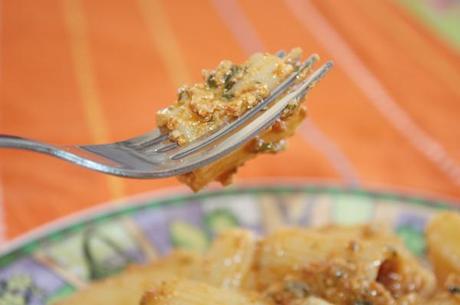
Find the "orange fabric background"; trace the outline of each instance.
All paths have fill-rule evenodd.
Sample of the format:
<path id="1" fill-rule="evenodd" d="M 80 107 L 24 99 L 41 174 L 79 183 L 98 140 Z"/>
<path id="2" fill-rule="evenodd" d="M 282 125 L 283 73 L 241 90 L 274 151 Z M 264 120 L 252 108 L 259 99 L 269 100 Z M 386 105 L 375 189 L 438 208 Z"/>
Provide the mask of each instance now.
<path id="1" fill-rule="evenodd" d="M 460 193 L 460 85 L 460 56 L 393 0 L 310 0 L 272 0 L 186 1 L 154 0 L 121 1 L 107 0 L 10 0 L 2 2 L 1 35 L 0 132 L 25 136 L 57 144 L 96 143 L 119 140 L 146 132 L 155 126 L 155 111 L 174 100 L 177 86 L 183 83 L 200 80 L 200 69 L 214 67 L 223 57 L 239 62 L 258 49 L 273 51 L 300 46 L 308 53 L 317 52 L 324 59 L 335 59 L 336 68 L 308 97 L 310 119 L 291 140 L 289 150 L 277 156 L 263 156 L 247 164 L 238 174 L 237 180 L 254 177 L 295 177 L 333 180 L 338 182 L 404 188 L 440 196 L 459 197 Z M 174 179 L 138 181 L 105 176 L 49 157 L 22 151 L 0 150 L 0 200 L 4 225 L 3 237 L 9 239 L 54 219 L 108 200 L 178 184 Z"/>

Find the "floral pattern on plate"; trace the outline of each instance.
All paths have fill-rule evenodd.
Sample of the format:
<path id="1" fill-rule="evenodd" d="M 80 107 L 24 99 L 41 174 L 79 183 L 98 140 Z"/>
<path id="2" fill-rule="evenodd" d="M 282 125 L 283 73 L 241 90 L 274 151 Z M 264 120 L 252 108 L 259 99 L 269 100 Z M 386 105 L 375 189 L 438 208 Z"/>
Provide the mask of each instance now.
<path id="1" fill-rule="evenodd" d="M 233 188 L 220 191 L 213 191 L 190 195 L 157 198 L 153 195 L 135 200 L 128 200 L 122 205 L 108 206 L 103 212 L 89 213 L 56 229 L 50 230 L 0 254 L 0 305 L 39 305 L 51 303 L 55 300 L 84 287 L 93 281 L 121 271 L 129 264 L 150 260 L 165 254 L 175 247 L 203 251 L 218 232 L 231 227 L 244 227 L 263 234 L 284 225 L 311 226 L 326 224 L 353 224 L 371 222 L 384 222 L 395 230 L 406 243 L 410 250 L 423 260 L 425 253 L 424 227 L 431 216 L 439 209 L 455 209 L 454 204 L 437 200 L 399 194 L 323 185 L 302 185 L 266 186 L 249 188 Z"/>

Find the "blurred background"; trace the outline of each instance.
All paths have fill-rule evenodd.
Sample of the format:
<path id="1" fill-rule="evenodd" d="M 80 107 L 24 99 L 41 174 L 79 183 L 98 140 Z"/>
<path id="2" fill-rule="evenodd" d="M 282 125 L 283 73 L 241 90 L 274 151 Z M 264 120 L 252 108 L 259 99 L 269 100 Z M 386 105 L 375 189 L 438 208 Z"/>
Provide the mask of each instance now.
<path id="1" fill-rule="evenodd" d="M 201 68 L 214 68 L 222 58 L 241 63 L 252 52 L 286 50 L 300 46 L 306 54 L 316 52 L 324 59 L 333 59 L 337 66 L 308 97 L 309 118 L 290 141 L 288 150 L 276 156 L 260 156 L 240 169 L 235 181 L 240 183 L 262 179 L 295 179 L 303 181 L 329 181 L 348 185 L 397 189 L 449 198 L 460 198 L 460 0 L 210 0 L 204 1 L 154 0 L 2 0 L 0 4 L 0 132 L 30 137 L 57 144 L 101 143 L 119 140 L 143 133 L 155 127 L 155 112 L 175 100 L 177 87 L 182 84 L 199 81 Z M 95 173 L 46 156 L 11 150 L 0 150 L 0 241 L 8 240 L 50 221 L 101 203 L 145 192 L 179 185 L 175 179 L 153 180 L 128 180 Z"/>

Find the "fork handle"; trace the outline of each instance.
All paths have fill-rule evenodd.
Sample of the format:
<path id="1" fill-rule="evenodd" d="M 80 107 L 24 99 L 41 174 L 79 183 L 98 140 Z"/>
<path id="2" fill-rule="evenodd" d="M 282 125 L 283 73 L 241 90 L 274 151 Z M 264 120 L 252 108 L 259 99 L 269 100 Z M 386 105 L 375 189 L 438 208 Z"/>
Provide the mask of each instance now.
<path id="1" fill-rule="evenodd" d="M 73 146 L 67 145 L 57 146 L 29 139 L 11 135 L 0 134 L 0 148 L 8 148 L 31 151 L 44 154 L 64 160 L 83 167 L 89 168 L 89 169 L 109 174 L 121 176 L 128 176 L 123 174 L 114 166 L 113 162 L 109 164 L 108 160 L 99 155 L 95 155 L 86 149 L 83 149 L 82 146 Z"/>
<path id="2" fill-rule="evenodd" d="M 56 146 L 34 140 L 11 135 L 0 134 L 0 148 L 8 148 L 31 151 L 48 155 L 55 157 L 81 165 L 85 165 L 85 160 L 75 154 L 73 150 L 77 150 L 78 148 L 73 148 L 69 146 Z"/>
<path id="3" fill-rule="evenodd" d="M 10 135 L 0 134 L 0 148 L 11 148 L 15 149 L 28 150 L 47 154 L 56 155 L 54 151 L 58 149 L 58 148 L 49 144 L 42 143 L 37 141 L 16 136 Z"/>

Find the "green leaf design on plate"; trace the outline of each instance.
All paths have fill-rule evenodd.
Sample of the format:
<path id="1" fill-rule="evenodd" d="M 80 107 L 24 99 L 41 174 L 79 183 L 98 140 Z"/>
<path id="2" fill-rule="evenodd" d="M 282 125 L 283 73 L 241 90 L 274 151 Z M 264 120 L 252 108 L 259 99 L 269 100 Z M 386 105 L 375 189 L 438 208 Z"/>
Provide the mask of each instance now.
<path id="1" fill-rule="evenodd" d="M 127 263 L 127 258 L 125 254 L 133 250 L 138 249 L 138 245 L 124 225 L 118 218 L 114 220 L 97 225 L 82 227 L 80 231 L 73 233 L 64 235 L 57 241 L 50 243 L 46 248 L 46 253 L 52 257 L 55 262 L 65 269 L 76 275 L 83 280 L 89 280 L 96 279 L 117 271 Z M 94 232 L 92 237 L 89 232 Z M 101 268 L 110 270 L 103 271 Z M 89 253 L 90 258 L 85 251 Z M 106 267 L 100 267 L 101 264 Z"/>
<path id="2" fill-rule="evenodd" d="M 215 234 L 217 234 L 226 229 L 234 228 L 239 226 L 239 221 L 233 213 L 227 209 L 216 209 L 206 214 L 204 221 L 209 231 Z"/>
<path id="3" fill-rule="evenodd" d="M 0 281 L 0 305 L 27 305 L 29 301 L 33 296 L 37 297 L 44 298 L 44 292 L 37 287 L 33 282 L 32 278 L 28 275 L 22 274 L 16 274 L 5 280 Z"/>
<path id="4" fill-rule="evenodd" d="M 53 304 L 62 299 L 74 293 L 76 290 L 75 288 L 69 285 L 67 285 L 62 287 L 57 291 L 53 293 L 54 294 L 48 296 L 47 303 L 48 304 Z"/>
<path id="5" fill-rule="evenodd" d="M 425 255 L 426 251 L 426 244 L 425 237 L 423 232 L 411 226 L 404 225 L 406 226 L 401 226 L 397 228 L 396 232 L 403 241 L 408 249 L 415 255 L 421 257 Z"/>
<path id="6" fill-rule="evenodd" d="M 208 247 L 211 235 L 225 228 L 232 227 L 239 223 L 244 226 L 256 228 L 263 222 L 263 214 L 260 208 L 260 198 L 267 196 L 277 198 L 281 195 L 298 194 L 305 197 L 298 199 L 304 202 L 313 203 L 315 213 L 307 216 L 323 218 L 329 223 L 351 224 L 372 221 L 374 214 L 386 209 L 386 205 L 390 206 L 391 215 L 418 215 L 421 208 L 431 215 L 439 210 L 452 208 L 453 204 L 442 201 L 385 192 L 377 192 L 333 186 L 308 184 L 303 186 L 263 186 L 247 189 L 231 188 L 215 192 L 206 192 L 189 196 L 182 195 L 164 199 L 148 198 L 121 206 L 98 213 L 89 215 L 56 229 L 47 230 L 31 240 L 26 240 L 16 248 L 0 256 L 0 269 L 6 268 L 20 259 L 29 257 L 34 258 L 35 254 L 45 255 L 66 272 L 76 276 L 81 280 L 90 282 L 94 278 L 110 273 L 105 268 L 113 271 L 123 267 L 128 260 L 121 252 L 135 255 L 140 254 L 142 249 L 133 234 L 119 217 L 132 217 L 145 210 L 155 210 L 159 213 L 172 206 L 181 207 L 191 202 L 203 201 L 204 218 L 197 224 L 163 222 L 159 233 L 168 234 L 173 245 L 177 247 L 202 251 Z M 32 296 L 35 300 L 47 297 L 49 302 L 54 302 L 64 295 L 72 294 L 76 287 L 64 286 L 46 296 L 44 292 L 40 295 L 31 281 L 16 279 L 12 282 L 13 287 L 33 287 L 21 289 L 19 294 L 12 293 L 8 280 L 0 281 L 0 305 L 25 305 L 27 299 L 22 292 Z M 421 256 L 425 251 L 425 241 L 415 225 L 413 228 L 400 226 L 398 232 L 413 252 Z M 98 232 L 96 237 L 87 236 L 84 242 L 84 233 L 89 224 L 93 224 Z M 83 246 L 85 242 L 90 257 L 88 262 L 88 254 L 84 255 Z M 379 211 L 374 211 L 374 202 L 379 202 Z M 167 238 L 161 240 L 168 248 Z M 327 208 L 317 210 L 317 205 Z M 381 201 L 389 204 L 382 205 Z"/>
<path id="7" fill-rule="evenodd" d="M 90 227 L 85 230 L 83 237 L 83 242 L 82 247 L 83 253 L 89 273 L 89 278 L 93 280 L 103 278 L 120 271 L 127 265 L 133 262 L 133 261 L 126 253 L 123 247 L 105 234 L 96 230 L 96 229 Z M 105 257 L 98 258 L 105 247 L 112 250 L 112 255 L 115 254 L 110 260 L 103 258 Z"/>
<path id="8" fill-rule="evenodd" d="M 194 226 L 181 221 L 177 221 L 170 224 L 169 228 L 170 232 L 171 241 L 174 247 L 195 251 L 202 252 L 208 248 L 209 242 L 208 236 L 206 235 L 204 231 Z"/>
<path id="9" fill-rule="evenodd" d="M 360 196 L 350 195 L 340 195 L 335 198 L 332 211 L 332 215 L 334 223 L 344 225 L 349 225 L 366 223 L 372 219 L 374 210 L 374 205 L 368 198 Z"/>

